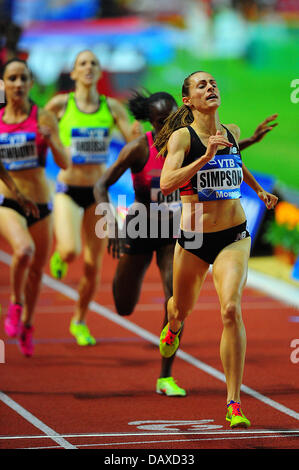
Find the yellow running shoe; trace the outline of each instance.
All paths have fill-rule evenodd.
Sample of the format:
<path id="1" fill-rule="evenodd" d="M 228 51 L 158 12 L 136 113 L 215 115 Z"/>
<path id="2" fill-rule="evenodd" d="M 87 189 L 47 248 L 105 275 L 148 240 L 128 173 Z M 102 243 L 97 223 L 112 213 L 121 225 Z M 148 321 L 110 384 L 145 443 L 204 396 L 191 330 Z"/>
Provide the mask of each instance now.
<path id="1" fill-rule="evenodd" d="M 67 273 L 68 265 L 67 263 L 62 260 L 60 255 L 57 250 L 52 256 L 50 260 L 50 270 L 53 277 L 57 279 L 61 279 L 65 277 Z"/>
<path id="2" fill-rule="evenodd" d="M 242 411 L 240 407 L 240 403 L 232 401 L 228 404 L 227 409 L 226 420 L 230 422 L 230 427 L 233 428 L 239 427 L 244 428 L 249 428 L 251 425 L 250 421 L 246 418 Z"/>
<path id="3" fill-rule="evenodd" d="M 168 377 L 164 378 L 160 378 L 157 380 L 156 387 L 156 392 L 159 394 L 163 394 L 167 396 L 177 396 L 185 397 L 187 393 L 186 392 L 186 391 L 178 386 L 173 378 L 174 377 Z"/>
<path id="4" fill-rule="evenodd" d="M 169 323 L 167 323 L 167 324 L 162 331 L 160 337 L 160 344 L 159 346 L 160 352 L 162 356 L 167 358 L 172 356 L 176 351 L 179 345 L 179 337 L 178 337 L 181 330 L 181 328 L 175 335 L 169 328 Z"/>
<path id="5" fill-rule="evenodd" d="M 78 345 L 82 346 L 95 345 L 96 343 L 96 339 L 91 335 L 89 330 L 87 326 L 84 322 L 77 322 L 73 320 L 72 319 L 70 326 L 70 333 L 76 338 L 77 342 Z"/>

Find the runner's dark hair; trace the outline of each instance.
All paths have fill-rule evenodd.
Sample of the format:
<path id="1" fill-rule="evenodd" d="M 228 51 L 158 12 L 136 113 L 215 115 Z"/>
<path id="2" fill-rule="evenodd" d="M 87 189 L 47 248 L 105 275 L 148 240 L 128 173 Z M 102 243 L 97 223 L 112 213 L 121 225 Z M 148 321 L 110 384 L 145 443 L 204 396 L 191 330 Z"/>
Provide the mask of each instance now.
<path id="1" fill-rule="evenodd" d="M 128 106 L 130 111 L 137 120 L 144 121 L 150 121 L 151 115 L 151 108 L 156 102 L 163 101 L 170 102 L 177 106 L 176 101 L 172 95 L 166 92 L 157 92 L 152 94 L 145 89 L 141 91 L 134 90 L 131 97 L 128 101 Z"/>

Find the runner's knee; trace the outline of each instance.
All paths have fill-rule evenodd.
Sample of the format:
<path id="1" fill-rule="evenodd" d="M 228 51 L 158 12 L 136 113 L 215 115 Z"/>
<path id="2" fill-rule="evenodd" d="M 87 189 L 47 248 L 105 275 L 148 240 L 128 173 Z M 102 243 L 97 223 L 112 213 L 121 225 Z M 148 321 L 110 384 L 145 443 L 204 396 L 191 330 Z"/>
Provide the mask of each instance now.
<path id="1" fill-rule="evenodd" d="M 135 306 L 135 303 L 129 302 L 128 302 L 126 298 L 122 298 L 118 295 L 114 295 L 114 301 L 115 305 L 118 315 L 123 316 L 128 316 L 132 314 Z"/>
<path id="2" fill-rule="evenodd" d="M 136 302 L 129 301 L 128 297 L 125 292 L 122 291 L 117 287 L 115 279 L 113 285 L 113 296 L 115 305 L 118 315 L 123 316 L 127 316 L 131 315 L 133 311 L 136 304 Z"/>
<path id="3" fill-rule="evenodd" d="M 123 316 L 130 316 L 132 314 L 132 310 L 130 308 L 126 308 L 126 306 L 117 306 L 116 304 L 117 310 L 118 315 Z"/>
<path id="4" fill-rule="evenodd" d="M 59 251 L 61 258 L 63 261 L 69 263 L 75 260 L 75 259 L 79 254 L 78 250 L 75 250 L 77 249 L 71 247 L 67 247 Z"/>
<path id="5" fill-rule="evenodd" d="M 28 265 L 32 262 L 34 255 L 35 251 L 35 247 L 33 243 L 27 242 L 29 243 L 26 243 L 21 245 L 16 249 L 14 254 L 20 264 Z"/>
<path id="6" fill-rule="evenodd" d="M 33 264 L 30 268 L 29 273 L 29 278 L 35 283 L 39 283 L 41 280 L 43 273 L 43 266 L 33 266 Z"/>
<path id="7" fill-rule="evenodd" d="M 241 311 L 239 302 L 235 301 L 229 301 L 223 305 L 221 313 L 222 313 L 222 320 L 224 325 L 227 326 L 234 324 L 235 324 L 241 321 Z"/>
<path id="8" fill-rule="evenodd" d="M 96 265 L 88 263 L 84 263 L 84 275 L 85 279 L 89 282 L 89 284 L 94 286 L 97 285 L 97 284 L 99 280 L 99 267 Z"/>

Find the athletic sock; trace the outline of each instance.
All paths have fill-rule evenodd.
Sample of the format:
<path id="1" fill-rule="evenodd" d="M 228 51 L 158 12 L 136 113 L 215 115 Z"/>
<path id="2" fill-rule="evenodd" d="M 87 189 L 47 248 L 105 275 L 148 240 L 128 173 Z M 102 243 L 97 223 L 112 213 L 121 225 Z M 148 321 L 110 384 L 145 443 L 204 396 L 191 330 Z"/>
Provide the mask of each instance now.
<path id="1" fill-rule="evenodd" d="M 236 403 L 240 404 L 240 402 L 237 402 L 233 400 L 231 400 L 227 405 L 228 408 L 231 404 Z"/>
<path id="2" fill-rule="evenodd" d="M 169 328 L 169 330 L 173 335 L 177 335 L 179 333 L 180 329 L 175 332 Z"/>

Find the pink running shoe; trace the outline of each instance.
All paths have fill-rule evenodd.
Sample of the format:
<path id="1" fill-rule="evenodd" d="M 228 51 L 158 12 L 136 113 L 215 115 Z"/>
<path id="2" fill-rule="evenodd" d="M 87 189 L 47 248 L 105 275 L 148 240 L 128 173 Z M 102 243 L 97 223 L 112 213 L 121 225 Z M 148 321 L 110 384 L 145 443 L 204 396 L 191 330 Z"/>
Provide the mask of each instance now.
<path id="1" fill-rule="evenodd" d="M 31 326 L 27 326 L 23 324 L 21 326 L 21 330 L 19 340 L 19 346 L 22 353 L 27 357 L 31 357 L 33 354 L 34 349 L 33 340 L 33 334 L 34 328 Z"/>
<path id="2" fill-rule="evenodd" d="M 19 335 L 20 331 L 20 320 L 22 312 L 22 306 L 18 304 L 16 304 L 10 303 L 8 309 L 4 323 L 4 326 L 6 334 L 10 337 L 15 337 Z"/>

